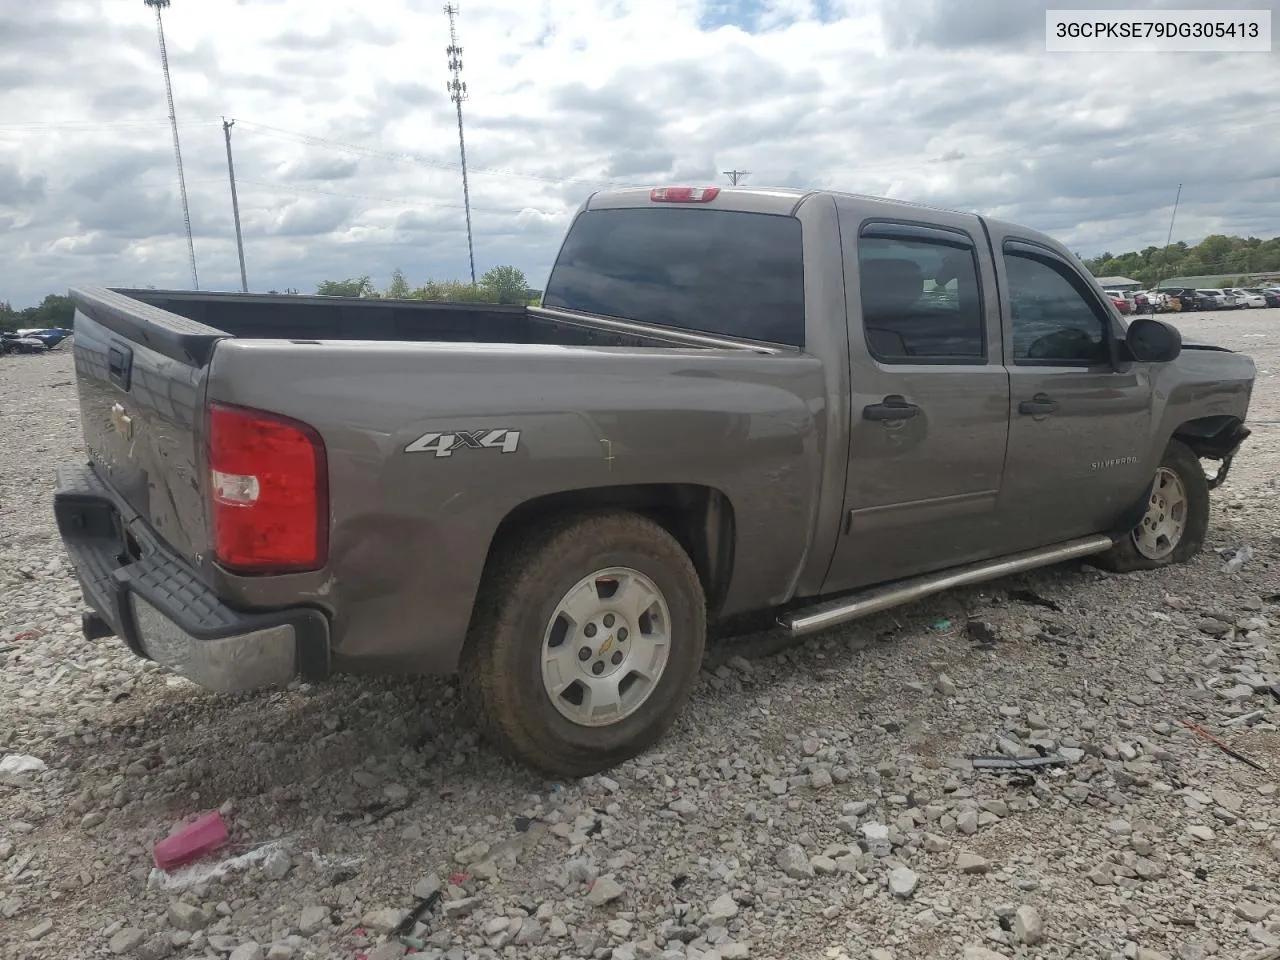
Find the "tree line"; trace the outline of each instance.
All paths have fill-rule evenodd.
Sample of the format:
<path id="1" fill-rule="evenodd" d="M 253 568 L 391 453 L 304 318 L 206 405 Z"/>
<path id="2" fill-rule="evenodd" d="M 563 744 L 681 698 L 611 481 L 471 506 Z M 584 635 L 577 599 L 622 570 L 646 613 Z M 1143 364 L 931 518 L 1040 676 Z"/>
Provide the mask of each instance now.
<path id="1" fill-rule="evenodd" d="M 7 301 L 0 301 L 0 331 L 14 331 L 22 329 L 60 327 L 71 328 L 73 320 L 74 307 L 70 298 L 64 295 L 48 294 L 39 305 L 15 311 Z"/>
<path id="2" fill-rule="evenodd" d="M 1118 255 L 1107 252 L 1096 258 L 1084 260 L 1085 265 L 1094 276 L 1125 276 L 1152 287 L 1158 281 L 1178 277 L 1245 275 L 1253 273 L 1280 271 L 1280 236 L 1265 240 L 1254 237 L 1211 235 L 1192 247 L 1184 242 L 1173 243 L 1168 249 L 1152 246 Z"/>
<path id="3" fill-rule="evenodd" d="M 340 280 L 321 281 L 316 290 L 319 295 L 364 298 L 412 299 L 440 301 L 485 302 L 503 304 L 527 304 L 538 300 L 541 291 L 530 289 L 524 273 L 512 265 L 495 266 L 483 274 L 475 285 L 459 280 L 429 281 L 413 288 L 399 267 L 392 272 L 390 284 L 380 292 L 368 275 Z"/>

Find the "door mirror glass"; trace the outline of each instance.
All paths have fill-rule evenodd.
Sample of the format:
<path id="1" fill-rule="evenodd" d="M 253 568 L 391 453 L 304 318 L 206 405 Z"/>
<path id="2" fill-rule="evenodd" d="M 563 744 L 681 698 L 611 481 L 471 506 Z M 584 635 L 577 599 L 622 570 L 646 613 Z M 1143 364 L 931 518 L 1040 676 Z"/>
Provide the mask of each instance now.
<path id="1" fill-rule="evenodd" d="M 1126 344 L 1131 355 L 1136 361 L 1159 363 L 1169 362 L 1177 358 L 1181 352 L 1182 340 L 1180 332 L 1170 324 L 1150 317 L 1139 317 L 1129 325 L 1126 335 Z"/>

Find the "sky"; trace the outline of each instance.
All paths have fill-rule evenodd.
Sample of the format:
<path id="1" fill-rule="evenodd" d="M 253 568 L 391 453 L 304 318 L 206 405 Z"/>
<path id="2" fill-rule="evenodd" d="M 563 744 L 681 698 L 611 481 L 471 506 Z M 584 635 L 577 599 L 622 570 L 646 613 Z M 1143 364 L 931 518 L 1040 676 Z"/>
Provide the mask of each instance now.
<path id="1" fill-rule="evenodd" d="M 463 103 L 477 272 L 513 263 L 540 289 L 573 212 L 591 192 L 614 185 L 727 183 L 724 170 L 747 170 L 746 185 L 837 189 L 975 211 L 1047 231 L 1086 257 L 1164 244 L 1179 182 L 1183 185 L 1173 238 L 1195 243 L 1209 233 L 1280 236 L 1280 40 L 1270 53 L 1047 53 L 1045 7 L 1178 9 L 1215 6 L 1178 0 L 585 0 L 460 0 L 457 22 L 468 98 Z M 233 119 L 232 140 L 250 290 L 313 290 L 323 280 L 369 275 L 382 288 L 398 267 L 412 284 L 469 277 L 456 113 L 446 91 L 449 24 L 441 0 L 174 0 L 163 14 L 201 289 L 240 288 L 222 118 Z M 190 287 L 192 282 L 153 11 L 140 0 L 0 2 L 0 299 L 20 308 L 77 285 Z M 1280 30 L 1280 0 L 1231 0 L 1231 7 L 1269 9 Z"/>

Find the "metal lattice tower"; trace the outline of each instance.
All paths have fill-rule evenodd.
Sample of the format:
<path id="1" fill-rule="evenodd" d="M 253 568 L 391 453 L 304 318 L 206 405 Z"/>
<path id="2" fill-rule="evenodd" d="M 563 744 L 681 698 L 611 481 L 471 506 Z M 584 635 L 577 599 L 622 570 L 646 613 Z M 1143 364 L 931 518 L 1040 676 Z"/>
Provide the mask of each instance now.
<path id="1" fill-rule="evenodd" d="M 199 286 L 188 201 L 178 129 L 163 27 L 161 11 L 170 5 L 170 0 L 144 0 L 145 5 L 155 9 L 159 46 L 165 84 L 180 191 L 185 229 L 193 284 L 193 288 L 198 290 Z"/>
<path id="2" fill-rule="evenodd" d="M 476 277 L 468 178 L 463 121 L 462 103 L 467 97 L 466 85 L 461 79 L 463 48 L 459 45 L 456 27 L 456 19 L 459 9 L 453 4 L 448 4 L 443 8 L 450 22 L 450 44 L 447 48 L 448 64 L 453 79 L 446 84 L 450 97 L 456 107 L 461 163 L 471 280 L 472 286 L 476 286 Z"/>

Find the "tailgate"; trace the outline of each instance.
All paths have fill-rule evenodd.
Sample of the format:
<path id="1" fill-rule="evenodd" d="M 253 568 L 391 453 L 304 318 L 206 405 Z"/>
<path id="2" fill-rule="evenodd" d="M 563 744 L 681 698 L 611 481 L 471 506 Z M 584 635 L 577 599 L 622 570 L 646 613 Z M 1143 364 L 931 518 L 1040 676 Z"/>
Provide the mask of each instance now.
<path id="1" fill-rule="evenodd" d="M 202 476 L 203 397 L 206 370 L 213 348 L 224 333 L 107 289 L 71 290 L 76 309 L 74 351 L 83 435 L 93 469 L 175 552 L 196 563 L 207 552 L 209 539 Z"/>

